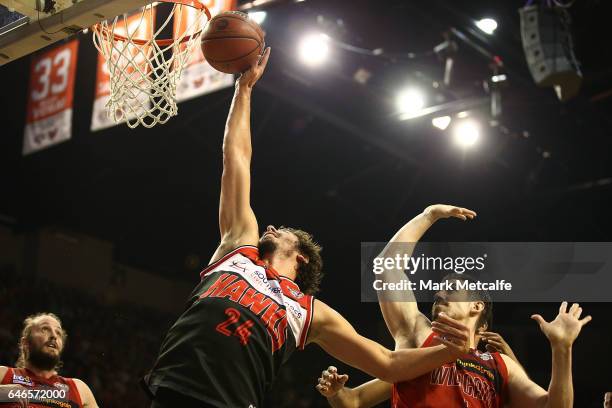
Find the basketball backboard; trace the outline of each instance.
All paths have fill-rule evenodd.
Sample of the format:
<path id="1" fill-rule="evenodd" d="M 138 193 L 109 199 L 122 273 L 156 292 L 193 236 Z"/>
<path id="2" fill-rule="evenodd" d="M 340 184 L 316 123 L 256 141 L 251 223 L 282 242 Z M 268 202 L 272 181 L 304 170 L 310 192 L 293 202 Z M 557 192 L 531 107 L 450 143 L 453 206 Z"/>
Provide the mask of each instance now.
<path id="1" fill-rule="evenodd" d="M 33 52 L 46 46 L 75 34 L 103 20 L 111 18 L 149 4 L 153 0 L 0 0 L 0 66 Z"/>

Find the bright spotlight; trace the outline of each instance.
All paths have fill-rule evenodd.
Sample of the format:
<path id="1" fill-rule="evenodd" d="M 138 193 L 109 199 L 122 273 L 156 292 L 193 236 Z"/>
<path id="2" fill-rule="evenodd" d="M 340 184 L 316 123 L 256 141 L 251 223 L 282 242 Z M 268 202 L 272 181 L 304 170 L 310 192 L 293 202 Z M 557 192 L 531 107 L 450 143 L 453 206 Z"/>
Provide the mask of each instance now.
<path id="1" fill-rule="evenodd" d="M 329 37 L 321 33 L 316 34 L 311 34 L 303 38 L 299 45 L 299 55 L 301 60 L 306 64 L 312 66 L 316 66 L 325 61 L 329 53 Z"/>
<path id="2" fill-rule="evenodd" d="M 261 25 L 265 19 L 267 14 L 265 11 L 254 11 L 252 12 L 248 12 L 248 14 L 249 18 L 259 25 Z"/>
<path id="3" fill-rule="evenodd" d="M 443 130 L 444 130 L 450 125 L 451 121 L 451 117 L 449 116 L 443 116 L 441 117 L 437 117 L 432 119 L 432 125 L 437 128 Z"/>
<path id="4" fill-rule="evenodd" d="M 397 108 L 399 112 L 409 117 L 416 114 L 425 106 L 425 102 L 423 94 L 419 90 L 415 89 L 407 89 L 398 94 L 397 99 Z"/>
<path id="5" fill-rule="evenodd" d="M 497 28 L 498 26 L 497 22 L 494 19 L 490 18 L 484 18 L 476 22 L 476 25 L 480 30 L 489 35 L 492 35 Z"/>
<path id="6" fill-rule="evenodd" d="M 453 132 L 453 136 L 456 143 L 460 146 L 464 148 L 469 148 L 475 145 L 478 141 L 480 137 L 480 129 L 477 123 L 471 120 L 466 120 L 459 123 L 454 127 Z"/>

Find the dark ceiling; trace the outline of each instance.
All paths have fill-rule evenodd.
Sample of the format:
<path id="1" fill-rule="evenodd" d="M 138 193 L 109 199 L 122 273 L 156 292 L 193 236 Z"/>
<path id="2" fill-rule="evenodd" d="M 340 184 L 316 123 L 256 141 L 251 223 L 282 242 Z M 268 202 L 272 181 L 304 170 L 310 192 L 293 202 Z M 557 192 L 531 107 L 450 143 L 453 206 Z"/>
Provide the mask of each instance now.
<path id="1" fill-rule="evenodd" d="M 551 88 L 537 88 L 529 75 L 521 49 L 517 1 L 306 1 L 297 3 L 286 1 L 270 2 L 264 27 L 273 52 L 268 69 L 253 97 L 253 205 L 262 227 L 269 223 L 297 226 L 312 231 L 325 247 L 329 269 L 342 267 L 344 254 L 357 253 L 360 241 L 386 240 L 405 221 L 432 202 L 450 202 L 477 209 L 480 219 L 468 227 L 455 223 L 431 232 L 430 240 L 553 241 L 569 240 L 610 241 L 607 231 L 611 169 L 611 49 L 604 40 L 609 38 L 604 1 L 578 0 L 570 10 L 574 19 L 577 47 L 585 79 L 581 95 L 569 102 L 560 104 Z M 58 225 L 114 241 L 117 260 L 178 278 L 194 279 L 184 262 L 191 254 L 206 263 L 218 240 L 216 216 L 221 168 L 221 141 L 232 90 L 224 90 L 181 104 L 178 117 L 157 128 L 129 130 L 125 125 L 94 133 L 89 132 L 95 76 L 95 52 L 89 35 L 81 35 L 72 140 L 24 158 L 21 154 L 29 65 L 28 57 L 0 68 L 5 86 L 1 97 L 4 121 L 0 151 L 1 213 L 15 220 L 17 230 L 28 231 L 46 225 Z M 481 82 L 491 74 L 488 60 L 460 41 L 452 87 L 434 90 L 432 82 L 441 80 L 443 63 L 429 52 L 453 26 L 489 52 L 503 59 L 510 84 L 503 92 L 503 114 L 494 126 L 485 125 L 481 146 L 464 154 L 450 143 L 448 133 L 433 128 L 428 120 L 399 121 L 394 113 L 394 96 L 405 83 L 421 84 L 433 96 L 447 101 L 486 97 Z M 330 63 L 318 69 L 307 69 L 296 60 L 296 43 L 303 32 L 317 28 L 325 30 L 333 39 L 367 49 L 382 48 L 389 54 L 419 53 L 418 58 L 380 58 L 334 49 Z M 489 15 L 500 21 L 496 35 L 486 38 L 475 31 L 472 20 Z M 372 74 L 366 86 L 354 82 L 353 75 L 360 67 Z M 487 106 L 481 106 L 471 114 L 488 124 Z"/>

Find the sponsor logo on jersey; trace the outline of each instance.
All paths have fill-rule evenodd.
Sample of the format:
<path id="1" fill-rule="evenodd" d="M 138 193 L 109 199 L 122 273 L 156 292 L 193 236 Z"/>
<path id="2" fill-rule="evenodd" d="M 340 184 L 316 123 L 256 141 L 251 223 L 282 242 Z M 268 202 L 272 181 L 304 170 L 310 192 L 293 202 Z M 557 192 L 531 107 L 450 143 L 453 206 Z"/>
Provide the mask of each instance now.
<path id="1" fill-rule="evenodd" d="M 493 359 L 493 356 L 488 352 L 484 352 L 486 353 L 479 353 L 479 355 L 478 355 L 482 360 L 487 361 Z"/>
<path id="2" fill-rule="evenodd" d="M 56 388 L 62 389 L 67 391 L 69 390 L 69 386 L 66 384 L 59 382 L 57 382 L 52 385 Z"/>
<path id="3" fill-rule="evenodd" d="M 300 319 L 302 318 L 302 314 L 301 309 L 298 309 L 297 307 L 290 303 L 287 303 L 286 305 L 287 309 L 291 311 L 294 316 L 298 319 Z"/>
<path id="4" fill-rule="evenodd" d="M 16 374 L 13 374 L 13 383 L 15 384 L 19 384 L 27 386 L 33 386 L 34 382 L 31 380 L 29 376 L 24 376 Z"/>
<path id="5" fill-rule="evenodd" d="M 303 293 L 292 288 L 288 288 L 289 292 L 297 299 L 299 299 L 303 297 L 304 295 Z"/>
<path id="6" fill-rule="evenodd" d="M 233 260 L 228 266 L 232 269 L 242 274 L 248 275 L 254 279 L 256 284 L 261 285 L 263 289 L 270 291 L 272 293 L 277 294 L 281 293 L 280 287 L 271 284 L 266 275 L 264 267 L 254 265 L 250 260 L 245 259 L 243 260 Z"/>

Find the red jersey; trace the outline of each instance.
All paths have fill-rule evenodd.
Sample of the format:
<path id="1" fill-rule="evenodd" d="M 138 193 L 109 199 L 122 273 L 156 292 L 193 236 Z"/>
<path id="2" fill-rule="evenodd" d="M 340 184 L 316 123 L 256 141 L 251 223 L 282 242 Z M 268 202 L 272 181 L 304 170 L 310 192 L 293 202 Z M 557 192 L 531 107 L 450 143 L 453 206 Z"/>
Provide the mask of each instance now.
<path id="1" fill-rule="evenodd" d="M 410 381 L 393 384 L 392 393 L 392 407 L 397 408 L 499 408 L 503 407 L 508 381 L 508 373 L 507 368 L 500 354 L 496 352 L 491 353 L 487 352 L 483 353 L 473 349 L 452 363 L 448 363 L 427 374 L 420 376 Z M 431 347 L 437 344 L 432 333 L 425 341 L 421 347 Z"/>
<path id="2" fill-rule="evenodd" d="M 24 390 L 30 389 L 37 392 L 39 398 L 35 400 L 31 398 L 28 403 L 28 407 L 35 408 L 82 408 L 83 406 L 76 384 L 73 379 L 55 375 L 47 379 L 36 376 L 34 373 L 24 368 L 11 368 L 9 367 L 0 384 L 17 384 L 25 387 Z M 14 403 L 0 403 L 0 407 L 18 407 L 19 405 L 17 398 Z"/>

